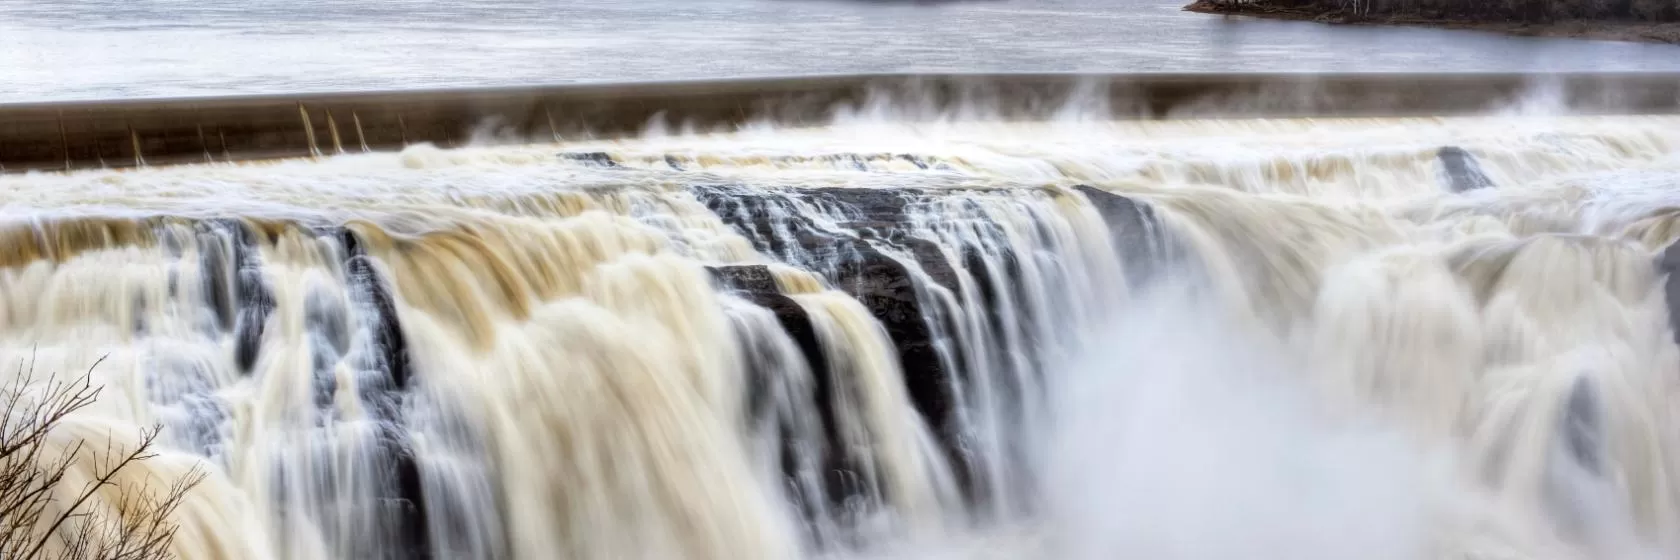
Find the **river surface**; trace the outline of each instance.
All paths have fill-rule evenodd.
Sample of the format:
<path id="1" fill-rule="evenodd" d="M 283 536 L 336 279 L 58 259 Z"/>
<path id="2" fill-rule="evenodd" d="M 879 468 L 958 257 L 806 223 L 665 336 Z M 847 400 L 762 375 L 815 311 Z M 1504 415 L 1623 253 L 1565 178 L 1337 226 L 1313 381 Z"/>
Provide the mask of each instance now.
<path id="1" fill-rule="evenodd" d="M 1478 32 L 1407 28 L 1338 27 L 1302 22 L 1261 21 L 1182 12 L 1183 0 L 1003 0 L 948 3 L 910 3 L 801 0 L 460 0 L 447 2 L 416 0 L 0 0 L 0 103 L 24 101 L 706 78 L 801 74 L 904 72 L 1008 72 L 1315 71 L 1680 70 L 1680 46 L 1512 37 Z"/>

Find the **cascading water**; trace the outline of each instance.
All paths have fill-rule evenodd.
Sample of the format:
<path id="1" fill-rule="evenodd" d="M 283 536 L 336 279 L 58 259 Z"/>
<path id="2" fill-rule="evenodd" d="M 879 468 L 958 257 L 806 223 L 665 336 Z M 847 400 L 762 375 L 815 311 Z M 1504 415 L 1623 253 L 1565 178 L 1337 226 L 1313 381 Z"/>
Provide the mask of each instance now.
<path id="1" fill-rule="evenodd" d="M 732 134 L 651 135 L 636 140 L 340 156 L 323 160 L 0 177 L 0 359 L 54 372 L 92 371 L 105 396 L 67 422 L 60 440 L 162 424 L 168 449 L 126 484 L 174 481 L 196 464 L 211 474 L 177 514 L 181 558 L 782 558 L 813 557 L 1087 558 L 1344 557 L 1377 549 L 1396 558 L 1581 558 L 1680 553 L 1680 422 L 1669 403 L 1680 387 L 1680 361 L 1665 284 L 1680 258 L 1662 253 L 1680 234 L 1680 118 L 1511 116 L 1487 118 L 896 124 L 859 118 L 816 129 L 753 128 Z"/>

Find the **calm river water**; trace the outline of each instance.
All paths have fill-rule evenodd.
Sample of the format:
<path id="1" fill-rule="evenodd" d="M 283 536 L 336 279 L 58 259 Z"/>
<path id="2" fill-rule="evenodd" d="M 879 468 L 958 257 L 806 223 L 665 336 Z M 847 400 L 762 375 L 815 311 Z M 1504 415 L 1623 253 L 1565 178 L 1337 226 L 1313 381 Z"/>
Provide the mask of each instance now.
<path id="1" fill-rule="evenodd" d="M 1466 31 L 1331 26 L 1301 22 L 1259 21 L 1182 12 L 1183 0 L 1001 0 L 934 4 L 821 0 L 286 0 L 0 0 L 0 102 L 39 100 L 670 79 L 823 73 L 947 71 L 1281 71 L 1680 70 L 1680 47 L 1572 40 L 1521 38 Z"/>

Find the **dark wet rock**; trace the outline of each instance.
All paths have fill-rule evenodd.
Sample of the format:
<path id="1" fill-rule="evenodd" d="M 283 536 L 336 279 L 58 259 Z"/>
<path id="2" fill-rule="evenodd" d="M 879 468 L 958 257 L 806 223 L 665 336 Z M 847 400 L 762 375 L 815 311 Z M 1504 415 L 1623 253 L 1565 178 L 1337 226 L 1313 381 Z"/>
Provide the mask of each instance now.
<path id="1" fill-rule="evenodd" d="M 1603 422 L 1601 404 L 1596 388 L 1585 375 L 1575 381 L 1569 394 L 1560 428 L 1564 446 L 1571 458 L 1587 472 L 1595 475 L 1604 473 Z"/>
<path id="2" fill-rule="evenodd" d="M 857 239 L 857 233 L 849 230 L 834 230 L 826 228 L 800 206 L 801 202 L 822 205 L 833 205 L 833 201 L 825 197 L 809 198 L 804 190 L 796 194 L 724 185 L 694 187 L 695 196 L 714 213 L 753 243 L 758 251 L 778 257 L 782 261 L 820 268 L 838 258 L 846 258 L 840 252 L 848 241 Z"/>
<path id="3" fill-rule="evenodd" d="M 785 371 L 799 364 L 788 364 L 777 348 L 777 335 L 784 335 L 785 327 L 781 326 L 781 315 L 797 313 L 798 319 L 805 319 L 803 310 L 784 309 L 772 310 L 768 307 L 778 302 L 766 300 L 766 304 L 756 306 L 769 311 L 779 319 L 775 333 L 758 332 L 757 324 L 747 320 L 738 320 L 734 325 L 741 362 L 745 371 L 747 400 L 747 416 L 757 423 L 766 422 L 773 414 L 777 388 L 776 380 L 786 375 Z M 754 294 L 750 293 L 738 293 L 746 301 L 762 300 L 783 296 L 773 293 Z M 806 354 L 802 353 L 798 360 L 808 366 Z"/>
<path id="4" fill-rule="evenodd" d="M 322 290 L 316 289 L 309 292 L 305 299 L 304 318 L 306 329 L 319 334 L 329 345 L 335 354 L 342 355 L 348 351 L 350 343 L 350 335 L 347 312 L 343 302 Z"/>
<path id="5" fill-rule="evenodd" d="M 923 194 L 913 189 L 860 189 L 832 188 L 802 189 L 794 194 L 724 187 L 703 187 L 694 189 L 701 201 L 755 244 L 759 250 L 823 274 L 834 288 L 853 296 L 882 324 L 894 346 L 912 404 L 939 438 L 951 461 L 965 465 L 955 413 L 955 396 L 951 392 L 958 365 L 939 349 L 934 327 L 948 333 L 958 332 L 951 322 L 957 310 L 937 308 L 941 303 L 920 295 L 935 286 L 960 293 L 959 274 L 936 243 L 906 234 L 906 207 Z M 825 214 L 838 218 L 838 229 L 826 229 L 798 206 L 800 202 L 823 209 Z M 915 269 L 883 252 L 881 246 L 889 247 L 913 261 Z M 844 486 L 856 483 L 836 479 L 829 483 Z M 823 393 L 818 402 L 829 402 L 831 395 Z M 917 282 L 929 282 L 932 286 L 918 286 Z"/>
<path id="6" fill-rule="evenodd" d="M 988 368 L 997 395 L 1003 441 L 1021 442 L 1030 436 L 1014 431 L 1024 425 L 1030 384 L 1043 385 L 1049 356 L 1041 351 L 1056 345 L 1055 333 L 1038 327 L 1057 320 L 1039 314 L 1077 304 L 1070 294 L 1039 294 L 1028 280 L 1029 272 L 1045 286 L 1065 285 L 1065 267 L 1048 254 L 1014 254 L 1002 224 L 992 223 L 979 199 L 996 193 L 898 188 L 803 188 L 782 190 L 713 186 L 695 188 L 696 197 L 765 252 L 787 262 L 822 273 L 829 285 L 856 298 L 885 329 L 895 347 L 910 399 L 938 438 L 971 501 L 1015 491 L 1018 503 L 1029 498 L 1030 489 L 997 487 L 979 469 L 978 441 L 956 414 L 959 397 L 954 388 L 971 386 L 980 366 Z M 1113 236 L 1112 242 L 1133 287 L 1159 281 L 1170 268 L 1194 269 L 1196 262 L 1146 203 L 1090 187 L 1078 187 L 1075 192 L 1092 203 Z M 912 223 L 931 212 L 940 218 L 930 228 L 961 227 L 968 232 L 951 240 L 939 240 Z M 1000 450 L 1006 463 L 1025 465 L 1029 447 L 1011 444 Z M 1056 243 L 1048 224 L 1034 222 L 1044 243 Z M 1042 310 L 1031 302 L 1050 301 Z M 832 484 L 855 484 L 839 479 Z"/>
<path id="7" fill-rule="evenodd" d="M 380 439 L 381 446 L 376 452 L 385 459 L 392 480 L 383 489 L 386 493 L 378 499 L 384 510 L 377 517 L 384 525 L 388 535 L 394 536 L 392 549 L 381 552 L 391 559 L 422 559 L 434 557 L 427 518 L 427 506 L 422 477 L 413 449 L 413 443 L 404 430 L 396 426 L 384 425 Z"/>
<path id="8" fill-rule="evenodd" d="M 242 372 L 250 373 L 258 358 L 263 345 L 263 337 L 276 304 L 273 293 L 259 268 L 241 268 L 238 274 L 240 291 L 237 302 L 238 310 L 234 328 L 235 344 L 235 361 Z"/>
<path id="9" fill-rule="evenodd" d="M 929 162 L 931 158 L 926 158 L 910 154 L 898 154 L 897 157 L 914 165 L 920 169 L 928 169 L 930 166 Z"/>
<path id="10" fill-rule="evenodd" d="M 922 304 L 918 299 L 913 277 L 903 264 L 860 242 L 855 247 L 857 258 L 842 262 L 835 271 L 834 286 L 851 295 L 864 305 L 885 328 L 899 355 L 899 360 L 912 401 L 937 433 L 945 434 L 953 430 L 954 397 L 949 393 L 951 372 L 947 370 L 933 344 L 933 339 Z"/>
<path id="11" fill-rule="evenodd" d="M 380 511 L 373 513 L 380 521 L 384 539 L 392 543 L 391 551 L 380 551 L 388 558 L 431 558 L 437 555 L 432 549 L 427 497 L 413 442 L 406 427 L 404 402 L 413 376 L 407 341 L 400 324 L 392 290 L 364 249 L 365 245 L 352 231 L 346 229 L 335 233 L 344 259 L 345 280 L 350 298 L 351 309 L 338 308 L 343 313 L 352 313 L 373 340 L 353 364 L 357 369 L 359 396 L 379 430 L 378 447 L 370 451 L 371 457 L 391 476 L 378 486 Z"/>
<path id="12" fill-rule="evenodd" d="M 260 261 L 260 249 L 258 245 L 258 233 L 252 230 L 249 224 L 240 220 L 232 219 L 213 219 L 200 223 L 208 230 L 222 237 L 232 251 L 231 256 L 233 265 L 241 268 L 257 266 Z"/>
<path id="13" fill-rule="evenodd" d="M 960 294 L 962 289 L 958 271 L 938 243 L 924 238 L 904 236 L 885 240 L 891 245 L 907 252 L 919 266 L 921 272 L 934 284 L 956 294 Z"/>
<path id="14" fill-rule="evenodd" d="M 357 235 L 353 230 L 346 228 L 341 228 L 336 232 L 335 236 L 339 245 L 342 249 L 346 261 L 351 258 L 358 256 L 363 256 L 366 254 L 361 241 Z"/>
<path id="15" fill-rule="evenodd" d="M 744 299 L 770 312 L 775 316 L 779 327 L 799 349 L 801 356 L 812 375 L 813 401 L 824 404 L 831 402 L 828 398 L 832 393 L 831 380 L 828 374 L 829 362 L 807 312 L 789 296 L 773 292 L 748 292 L 738 294 Z M 769 384 L 767 378 L 782 372 L 757 371 L 748 373 L 753 382 L 749 390 L 749 401 L 754 417 L 763 417 L 768 411 L 770 398 L 763 389 Z M 838 424 L 832 408 L 819 405 L 819 411 L 828 442 L 839 441 Z M 792 452 L 784 449 L 784 463 L 790 459 L 787 455 Z"/>
<path id="16" fill-rule="evenodd" d="M 1449 146 L 1438 149 L 1437 158 L 1441 164 L 1445 173 L 1447 181 L 1446 188 L 1451 192 L 1460 193 L 1494 186 L 1492 181 L 1485 175 L 1477 159 L 1467 151 L 1458 147 Z"/>
<path id="17" fill-rule="evenodd" d="M 789 296 L 771 292 L 755 292 L 742 295 L 749 301 L 774 313 L 780 326 L 799 348 L 814 376 L 820 377 L 829 370 L 829 361 L 823 350 L 815 329 L 805 310 Z M 826 380 L 817 380 L 817 393 L 828 391 L 824 387 Z"/>
<path id="18" fill-rule="evenodd" d="M 424 515 L 425 503 L 416 501 L 423 495 L 419 469 L 408 436 L 395 424 L 344 424 L 317 429 L 308 441 L 289 443 L 287 452 L 276 456 L 270 465 L 272 498 L 277 504 L 276 511 L 304 510 L 283 517 L 282 524 L 309 524 L 330 546 L 343 548 L 346 558 L 373 560 L 406 560 L 432 557 Z"/>
<path id="19" fill-rule="evenodd" d="M 201 274 L 206 301 L 216 317 L 219 328 L 225 331 L 233 328 L 236 315 L 235 311 L 237 262 L 232 255 L 232 240 L 223 232 L 215 230 L 201 223 L 198 229 Z"/>
<path id="20" fill-rule="evenodd" d="M 1187 252 L 1162 224 L 1151 206 L 1120 195 L 1085 185 L 1073 187 L 1096 207 L 1109 229 L 1112 241 L 1119 254 L 1129 283 L 1134 286 L 1144 286 L 1160 278 L 1167 270 L 1188 265 Z"/>
<path id="21" fill-rule="evenodd" d="M 241 311 L 237 320 L 234 334 L 235 338 L 235 362 L 241 372 L 247 374 L 251 373 L 260 352 L 266 316 L 258 313 L 254 310 Z"/>
<path id="22" fill-rule="evenodd" d="M 963 266 L 974 278 L 974 288 L 982 309 L 969 311 L 973 313 L 983 313 L 986 318 L 985 347 L 990 354 L 986 359 L 998 374 L 997 379 L 1005 384 L 1015 377 L 1015 363 L 997 350 L 1011 334 L 1028 330 L 1021 327 L 1032 319 L 1024 310 L 1013 306 L 1013 302 L 1029 301 L 1021 290 L 1025 289 L 1020 262 L 1014 253 L 977 246 L 964 246 L 963 251 Z M 1019 387 L 1004 386 L 1003 394 L 1019 394 Z M 1021 349 L 1030 352 L 1031 346 Z"/>
<path id="23" fill-rule="evenodd" d="M 145 363 L 145 385 L 149 399 L 155 406 L 175 408 L 174 413 L 166 415 L 171 436 L 178 444 L 208 457 L 218 457 L 223 440 L 222 428 L 231 414 L 225 403 L 217 396 L 215 377 L 207 364 L 169 355 L 153 355 Z"/>
<path id="24" fill-rule="evenodd" d="M 707 267 L 708 271 L 716 283 L 726 289 L 749 292 L 775 293 L 779 291 L 775 276 L 768 266 L 762 265 L 728 265 Z"/>
<path id="25" fill-rule="evenodd" d="M 324 422 L 333 415 L 333 400 L 338 387 L 338 382 L 335 368 L 342 356 L 333 350 L 332 343 L 326 340 L 323 334 L 315 332 L 307 335 L 310 342 L 309 348 L 312 374 L 311 385 L 313 399 L 316 409 L 320 414 L 320 421 Z"/>
<path id="26" fill-rule="evenodd" d="M 217 457 L 221 455 L 224 440 L 222 427 L 232 414 L 227 404 L 214 394 L 213 390 L 181 394 L 176 404 L 184 410 L 188 421 L 170 426 L 176 438 L 190 449 L 208 457 Z"/>
<path id="27" fill-rule="evenodd" d="M 470 543 L 494 543 L 503 538 L 501 533 L 488 534 L 481 529 L 486 523 L 484 511 L 472 479 L 482 480 L 483 473 L 470 470 L 464 472 L 446 465 L 459 459 L 448 457 L 417 460 L 408 452 L 397 470 L 398 486 L 402 495 L 424 498 L 423 502 L 405 500 L 404 515 L 397 518 L 397 526 L 401 528 L 407 553 L 413 558 L 449 560 L 457 558 L 506 558 L 499 554 L 474 554 Z"/>
<path id="28" fill-rule="evenodd" d="M 403 406 L 412 373 L 393 295 L 353 232 L 339 227 L 314 230 L 333 244 L 334 256 L 343 259 L 348 299 L 322 286 L 312 286 L 299 303 L 307 337 L 317 436 L 305 437 L 305 446 L 271 464 L 277 476 L 273 492 L 283 511 L 303 504 L 287 503 L 291 496 L 314 494 L 331 509 L 310 512 L 330 540 L 344 544 L 356 558 L 381 559 L 433 558 L 424 489 Z M 200 269 L 206 321 L 232 336 L 235 366 L 248 375 L 262 359 L 269 327 L 278 304 L 261 256 L 260 233 L 240 220 L 203 220 L 193 225 L 199 261 L 182 263 Z M 219 456 L 229 411 L 217 394 L 208 365 L 159 355 L 148 362 L 147 388 L 153 402 L 178 411 L 167 419 L 169 429 L 180 444 L 211 457 Z M 351 366 L 365 418 L 340 418 L 337 412 L 342 367 Z M 370 500 L 344 500 L 349 492 L 368 492 Z M 346 534 L 337 531 L 350 527 L 367 528 L 364 533 Z M 344 437 L 348 430 L 366 430 L 360 438 Z"/>
<path id="29" fill-rule="evenodd" d="M 206 295 L 206 303 L 211 309 L 220 328 L 231 331 L 235 340 L 235 361 L 241 372 L 250 373 L 259 356 L 264 332 L 276 304 L 272 288 L 263 274 L 256 234 L 243 221 L 228 219 L 201 220 L 195 227 L 202 255 L 200 263 Z"/>
<path id="30" fill-rule="evenodd" d="M 709 206 L 738 205 L 733 212 L 719 212 L 728 221 L 764 246 L 780 252 L 784 259 L 822 270 L 834 287 L 855 297 L 883 324 L 897 350 L 911 399 L 937 433 L 948 434 L 954 431 L 954 399 L 950 392 L 952 373 L 940 359 L 927 318 L 917 293 L 916 276 L 907 265 L 883 253 L 871 241 L 892 245 L 911 255 L 930 281 L 953 290 L 958 288 L 957 274 L 935 243 L 903 234 L 904 226 L 909 220 L 904 209 L 922 192 L 909 189 L 821 188 L 798 191 L 805 202 L 843 217 L 842 231 L 824 231 L 785 201 L 778 209 L 775 193 L 759 196 L 756 202 L 738 192 L 730 195 L 733 201 L 707 200 Z M 787 216 L 804 217 L 777 224 L 772 219 Z M 787 247 L 789 234 L 798 242 L 798 247 Z M 760 208 L 777 210 L 773 212 L 753 211 Z"/>
<path id="31" fill-rule="evenodd" d="M 408 343 L 399 321 L 397 308 L 391 287 L 379 277 L 365 257 L 351 259 L 351 277 L 355 279 L 355 285 L 370 306 L 369 314 L 374 332 L 374 341 L 381 354 L 381 360 L 396 390 L 403 390 L 410 384 L 413 374 Z"/>
<path id="32" fill-rule="evenodd" d="M 333 415 L 333 404 L 338 387 L 337 367 L 351 347 L 349 317 L 343 301 L 318 286 L 309 290 L 305 298 L 303 309 L 305 334 L 308 340 L 312 371 L 312 387 L 315 404 L 323 420 Z"/>
<path id="33" fill-rule="evenodd" d="M 179 299 L 181 295 L 181 271 L 177 262 L 171 262 L 167 267 L 166 290 L 167 297 L 171 300 Z"/>
<path id="34" fill-rule="evenodd" d="M 854 235 L 856 240 L 879 243 L 907 254 L 933 283 L 953 292 L 960 292 L 959 274 L 938 244 L 931 240 L 908 234 L 909 207 L 928 194 L 918 189 L 816 188 L 802 190 L 801 194 L 819 206 L 838 210 L 846 219 L 837 224 Z M 848 246 L 836 247 L 829 253 L 859 258 L 872 249 Z"/>
<path id="35" fill-rule="evenodd" d="M 896 160 L 907 162 L 922 170 L 931 169 L 950 169 L 950 166 L 938 158 L 913 154 L 871 153 L 838 153 L 818 156 L 814 159 L 833 164 L 837 167 L 863 171 L 868 170 L 871 163 L 886 164 Z M 867 189 L 851 189 L 855 190 L 869 190 Z"/>
<path id="36" fill-rule="evenodd" d="M 790 484 L 794 506 L 808 522 L 816 521 L 824 512 L 843 508 L 845 503 L 860 496 L 864 489 L 854 485 L 863 472 L 867 472 L 862 458 L 855 455 L 843 442 L 837 411 L 833 407 L 837 385 L 821 342 L 806 310 L 789 296 L 773 292 L 739 292 L 738 296 L 775 315 L 778 326 L 796 345 L 811 374 L 810 399 L 815 404 L 823 441 L 804 441 L 788 418 L 771 417 L 771 392 L 776 385 L 772 378 L 783 374 L 778 359 L 750 346 L 765 340 L 744 340 L 749 383 L 748 393 L 749 409 L 755 422 L 773 421 L 775 433 L 780 434 L 778 461 L 783 473 L 792 481 L 811 474 L 820 481 L 820 495 L 807 495 L 802 484 Z M 811 533 L 810 538 L 819 539 L 823 536 Z"/>
<path id="37" fill-rule="evenodd" d="M 183 254 L 186 246 L 189 242 L 177 229 L 167 228 L 160 228 L 160 243 L 165 255 L 172 259 L 177 259 Z"/>
<path id="38" fill-rule="evenodd" d="M 618 162 L 611 157 L 611 155 L 604 152 L 568 152 L 558 154 L 561 159 L 583 163 L 595 166 L 612 168 L 619 167 Z"/>
<path id="39" fill-rule="evenodd" d="M 1666 277 L 1664 294 L 1667 306 L 1671 333 L 1675 342 L 1680 345 L 1680 242 L 1676 242 L 1664 250 L 1659 257 L 1657 263 L 1658 268 Z"/>
<path id="40" fill-rule="evenodd" d="M 346 278 L 352 301 L 373 333 L 373 342 L 378 351 L 377 359 L 368 366 L 385 374 L 390 389 L 399 391 L 407 388 L 412 376 L 408 345 L 400 324 L 393 289 L 385 280 L 363 248 L 363 244 L 353 232 L 345 229 L 339 236 L 344 249 Z M 384 382 L 375 386 L 384 390 Z"/>
<path id="41" fill-rule="evenodd" d="M 133 286 L 130 292 L 130 303 L 132 311 L 132 318 L 130 326 L 131 332 L 137 337 L 142 336 L 149 332 L 149 318 L 148 301 L 144 293 L 139 286 Z"/>
<path id="42" fill-rule="evenodd" d="M 820 205 L 841 206 L 852 228 L 894 228 L 908 222 L 907 207 L 928 194 L 923 190 L 907 188 L 893 189 L 865 188 L 828 188 L 801 189 L 799 194 L 812 199 Z"/>
<path id="43" fill-rule="evenodd" d="M 847 167 L 860 171 L 864 171 L 868 169 L 865 159 L 857 154 L 848 153 L 844 154 L 830 154 L 817 157 L 819 160 Z"/>

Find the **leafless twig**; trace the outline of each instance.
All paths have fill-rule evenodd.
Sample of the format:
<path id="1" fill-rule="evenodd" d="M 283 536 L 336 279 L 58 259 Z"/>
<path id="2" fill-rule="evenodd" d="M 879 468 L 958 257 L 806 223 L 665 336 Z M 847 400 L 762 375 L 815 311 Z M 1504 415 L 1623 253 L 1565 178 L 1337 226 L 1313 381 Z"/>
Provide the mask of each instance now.
<path id="1" fill-rule="evenodd" d="M 109 434 L 103 452 L 88 452 L 87 441 L 75 441 L 53 457 L 48 437 L 69 417 L 94 403 L 102 390 L 92 384 L 92 370 L 68 382 L 52 374 L 43 380 L 33 379 L 33 359 L 26 370 L 21 362 L 11 381 L 0 388 L 0 558 L 8 560 L 85 559 L 104 560 L 149 560 L 166 558 L 176 530 L 171 518 L 191 490 L 206 477 L 196 468 L 175 479 L 167 488 L 157 489 L 120 484 L 124 475 L 156 456 L 155 446 L 162 427 L 143 428 L 133 449 L 121 450 Z M 67 476 L 75 469 L 85 469 L 91 481 L 76 490 L 64 504 L 54 501 L 63 491 Z M 109 488 L 119 488 L 119 497 L 113 504 L 101 501 Z"/>

